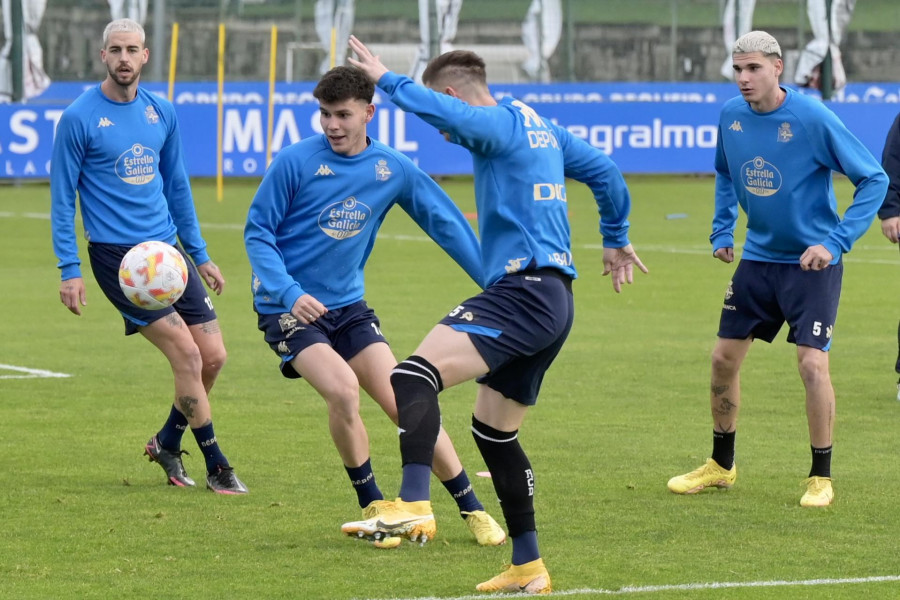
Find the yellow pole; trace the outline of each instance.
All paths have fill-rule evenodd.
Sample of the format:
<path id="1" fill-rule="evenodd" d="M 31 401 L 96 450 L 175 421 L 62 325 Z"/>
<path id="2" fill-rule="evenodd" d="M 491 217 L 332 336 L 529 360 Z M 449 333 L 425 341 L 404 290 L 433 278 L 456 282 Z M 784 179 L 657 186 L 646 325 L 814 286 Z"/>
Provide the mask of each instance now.
<path id="1" fill-rule="evenodd" d="M 336 39 L 337 41 L 336 32 L 336 28 L 332 26 L 331 30 L 330 43 L 330 60 L 329 64 L 330 68 L 334 68 L 336 59 Z"/>
<path id="2" fill-rule="evenodd" d="M 273 25 L 271 29 L 270 58 L 269 81 L 268 108 L 268 121 L 266 143 L 266 168 L 271 163 L 272 155 L 272 143 L 274 120 L 274 101 L 276 70 L 277 44 L 277 26 Z"/>
<path id="3" fill-rule="evenodd" d="M 178 22 L 174 22 L 172 26 L 170 53 L 169 75 L 168 86 L 168 100 L 172 103 L 174 95 L 174 86 L 176 73 L 177 57 L 178 44 L 179 26 Z"/>
<path id="4" fill-rule="evenodd" d="M 217 79 L 218 83 L 217 106 L 217 165 L 216 169 L 217 173 L 217 200 L 221 202 L 224 196 L 223 167 L 223 127 L 224 79 L 225 37 L 225 24 L 220 22 L 218 34 L 218 52 Z"/>

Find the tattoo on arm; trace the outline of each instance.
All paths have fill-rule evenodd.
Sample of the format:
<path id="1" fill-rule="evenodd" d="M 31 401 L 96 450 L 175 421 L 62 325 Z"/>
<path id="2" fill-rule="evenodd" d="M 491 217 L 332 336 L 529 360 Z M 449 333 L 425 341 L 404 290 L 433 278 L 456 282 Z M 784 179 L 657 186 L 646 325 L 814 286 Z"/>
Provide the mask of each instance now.
<path id="1" fill-rule="evenodd" d="M 178 405 L 185 417 L 189 419 L 194 416 L 194 409 L 199 403 L 198 399 L 190 396 L 182 396 L 177 399 Z"/>

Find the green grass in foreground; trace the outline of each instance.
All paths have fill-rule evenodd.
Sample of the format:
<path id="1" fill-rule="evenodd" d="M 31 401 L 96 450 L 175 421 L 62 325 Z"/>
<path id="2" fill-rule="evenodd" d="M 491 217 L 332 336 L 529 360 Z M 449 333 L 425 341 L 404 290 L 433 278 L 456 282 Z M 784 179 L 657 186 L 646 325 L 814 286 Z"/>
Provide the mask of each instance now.
<path id="1" fill-rule="evenodd" d="M 637 587 L 863 578 L 897 575 L 895 513 L 900 484 L 896 454 L 896 426 L 900 404 L 893 399 L 898 255 L 874 227 L 846 259 L 845 283 L 831 362 L 838 400 L 834 468 L 836 504 L 824 510 L 800 509 L 798 502 L 810 462 L 802 388 L 784 330 L 774 344 L 755 344 L 745 365 L 738 447 L 739 480 L 733 490 L 683 498 L 666 492 L 666 479 L 700 465 L 711 449 L 707 365 L 722 297 L 733 268 L 711 258 L 707 241 L 713 190 L 712 178 L 630 178 L 633 196 L 632 241 L 651 271 L 617 296 L 602 272 L 596 211 L 584 186 L 570 185 L 569 200 L 577 267 L 575 327 L 520 435 L 538 476 L 536 503 L 541 545 L 557 590 L 572 598 L 605 597 L 601 591 Z M 382 552 L 341 536 L 338 526 L 360 514 L 327 430 L 324 404 L 304 382 L 282 380 L 250 312 L 249 271 L 240 233 L 255 181 L 226 181 L 225 200 L 217 204 L 213 182 L 197 181 L 195 190 L 201 223 L 213 257 L 228 278 L 226 293 L 215 300 L 231 356 L 212 395 L 217 433 L 224 450 L 252 492 L 246 497 L 218 497 L 204 490 L 166 487 L 161 470 L 141 457 L 142 446 L 167 415 L 171 381 L 164 359 L 143 340 L 123 337 L 121 322 L 88 275 L 88 305 L 79 319 L 61 307 L 50 237 L 48 189 L 42 184 L 3 188 L 0 197 L 0 310 L 0 364 L 72 374 L 69 378 L 0 379 L 0 515 L 0 598 L 456 598 L 472 596 L 475 584 L 497 573 L 511 549 L 476 547 L 439 482 L 432 485 L 439 530 L 434 544 Z M 463 273 L 398 210 L 387 220 L 368 267 L 368 295 L 399 358 L 405 357 L 440 316 L 476 290 Z M 899 596 L 900 582 L 664 590 L 621 595 L 646 598 L 854 598 Z M 467 430 L 475 389 L 470 383 L 442 393 L 443 418 L 483 502 L 500 519 L 490 482 L 474 475 L 485 468 Z M 367 398 L 363 408 L 379 483 L 389 496 L 399 487 L 399 456 L 395 429 Z M 465 210 L 473 210 L 470 179 L 450 179 L 443 184 Z M 188 436 L 187 471 L 200 480 L 204 462 Z M 844 205 L 852 193 L 846 180 L 836 184 Z M 18 374 L 0 367 L 0 377 Z"/>

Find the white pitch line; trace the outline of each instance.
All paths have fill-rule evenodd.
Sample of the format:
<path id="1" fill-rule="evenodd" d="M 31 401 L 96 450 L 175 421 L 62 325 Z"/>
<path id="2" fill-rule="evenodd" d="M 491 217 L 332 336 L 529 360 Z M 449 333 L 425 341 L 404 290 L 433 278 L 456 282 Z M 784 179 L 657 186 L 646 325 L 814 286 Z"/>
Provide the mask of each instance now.
<path id="1" fill-rule="evenodd" d="M 683 584 L 640 586 L 628 586 L 617 589 L 590 588 L 556 591 L 548 595 L 552 597 L 587 595 L 621 595 L 675 591 L 688 591 L 718 589 L 755 588 L 810 586 L 822 586 L 892 582 L 900 582 L 900 575 L 851 578 L 829 578 L 791 581 L 783 580 L 740 582 L 722 582 Z M 509 594 L 496 593 L 447 597 L 430 596 L 426 597 L 393 598 L 389 600 L 473 600 L 497 598 L 510 598 Z"/>
<path id="2" fill-rule="evenodd" d="M 702 255 L 712 255 L 711 248 L 707 245 L 697 245 L 681 247 L 643 244 L 636 249 L 644 253 L 655 252 L 673 254 Z M 431 242 L 430 237 L 420 235 L 379 234 L 378 238 L 400 241 Z M 845 256 L 843 260 L 848 263 L 895 265 L 900 261 L 893 259 L 860 259 L 850 256 Z M 245 225 L 230 223 L 200 223 L 201 230 L 207 229 L 243 231 Z M 897 252 L 894 245 L 887 244 L 883 245 L 858 245 L 854 249 L 858 251 L 873 251 L 877 252 L 888 251 L 892 253 Z M 41 219 L 50 219 L 49 213 L 20 213 L 0 212 L 0 218 L 21 217 Z M 598 250 L 603 250 L 602 244 L 591 244 L 576 245 L 577 249 Z"/>
<path id="3" fill-rule="evenodd" d="M 16 379 L 39 378 L 67 378 L 72 376 L 68 374 L 39 369 L 35 369 L 24 367 L 5 364 L 0 364 L 0 371 L 7 370 L 23 373 L 26 375 L 0 375 L 0 379 Z"/>

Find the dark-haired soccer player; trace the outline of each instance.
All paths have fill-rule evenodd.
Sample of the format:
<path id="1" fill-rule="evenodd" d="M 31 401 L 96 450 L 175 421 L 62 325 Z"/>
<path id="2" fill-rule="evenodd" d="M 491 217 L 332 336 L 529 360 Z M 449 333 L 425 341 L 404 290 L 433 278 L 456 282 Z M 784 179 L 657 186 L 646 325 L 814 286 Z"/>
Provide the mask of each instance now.
<path id="1" fill-rule="evenodd" d="M 54 248 L 61 273 L 60 301 L 77 316 L 86 301 L 74 226 L 76 191 L 79 197 L 92 270 L 103 292 L 124 317 L 127 335 L 139 332 L 167 357 L 174 375 L 175 403 L 163 428 L 146 443 L 145 454 L 163 467 L 170 485 L 194 486 L 183 466 L 180 447 L 183 432 L 189 426 L 206 460 L 208 488 L 220 494 L 242 494 L 248 492 L 220 450 L 213 428 L 208 395 L 227 357 L 215 310 L 202 282 L 220 295 L 225 282 L 219 268 L 210 260 L 199 228 L 185 166 L 175 111 L 171 103 L 139 88 L 140 71 L 149 58 L 143 27 L 129 18 L 109 22 L 104 32 L 100 57 L 107 70 L 105 81 L 81 94 L 64 112 L 57 127 L 51 166 L 51 218 Z M 190 273 L 187 289 L 181 299 L 168 309 L 153 311 L 139 309 L 126 298 L 118 285 L 118 267 L 123 256 L 134 244 L 149 240 L 161 240 L 173 245 L 180 241 Z"/>
<path id="2" fill-rule="evenodd" d="M 262 181 L 249 210 L 244 239 L 253 272 L 254 306 L 266 341 L 281 358 L 281 373 L 288 378 L 304 377 L 326 401 L 330 433 L 357 495 L 364 519 L 394 508 L 377 487 L 369 455 L 368 434 L 359 414 L 359 386 L 366 390 L 396 424 L 397 411 L 389 376 L 397 362 L 381 331 L 379 319 L 364 300 L 364 268 L 384 218 L 396 203 L 481 286 L 483 281 L 477 238 L 462 213 L 434 181 L 399 152 L 367 137 L 367 125 L 374 116 L 374 87 L 359 70 L 341 65 L 324 74 L 313 92 L 319 103 L 323 135 L 307 138 L 279 152 Z M 497 545 L 505 542 L 505 534 L 479 501 L 444 429 L 431 444 L 436 456 L 434 472 L 455 499 L 461 514 L 480 545 Z M 386 548 L 400 539 L 375 542 Z"/>
<path id="3" fill-rule="evenodd" d="M 737 478 L 734 457 L 736 424 L 740 405 L 739 369 L 755 338 L 771 343 L 785 321 L 789 324 L 788 341 L 797 345 L 798 369 L 806 391 L 806 410 L 813 462 L 800 504 L 805 507 L 828 506 L 833 500 L 831 465 L 835 397 L 829 374 L 829 355 L 841 291 L 843 267 L 841 258 L 869 228 L 887 188 L 887 177 L 873 156 L 820 101 L 778 85 L 784 67 L 778 42 L 767 32 L 753 31 L 738 38 L 732 51 L 735 79 L 742 95 L 725 102 L 720 114 L 716 159 L 716 195 L 711 241 L 715 258 L 727 263 L 734 261 L 734 231 L 739 205 L 747 215 L 747 233 L 742 256 L 726 291 L 711 368 L 710 402 L 714 426 L 712 457 L 695 471 L 670 479 L 667 486 L 673 493 L 692 494 L 710 486 L 730 487 Z M 831 171 L 843 172 L 857 188 L 852 203 L 841 218 L 837 211 Z"/>
<path id="4" fill-rule="evenodd" d="M 897 244 L 900 239 L 900 114 L 898 114 L 888 132 L 882 154 L 882 166 L 889 178 L 889 186 L 881 207 L 878 212 L 878 216 L 881 221 L 882 232 L 891 243 Z M 895 366 L 895 372 L 900 374 L 900 325 L 898 325 L 898 356 Z M 900 401 L 900 381 L 898 381 L 897 401 Z"/>
<path id="5" fill-rule="evenodd" d="M 441 419 L 437 394 L 444 389 L 475 378 L 479 384 L 471 432 L 492 476 L 512 541 L 512 567 L 476 587 L 481 591 L 551 592 L 551 581 L 538 549 L 533 499 L 536 483 L 531 465 L 518 440 L 518 432 L 528 408 L 536 403 L 543 376 L 561 348 L 573 323 L 574 309 L 571 281 L 575 277 L 566 202 L 566 176 L 587 184 L 593 192 L 601 215 L 604 274 L 610 273 L 616 293 L 625 282 L 631 283 L 634 265 L 647 272 L 628 241 L 630 196 L 620 171 L 605 154 L 542 117 L 526 104 L 507 96 L 496 102 L 487 86 L 484 60 L 470 51 L 451 51 L 432 60 L 422 76 L 427 88 L 389 70 L 355 37 L 349 43 L 359 58 L 350 62 L 364 70 L 396 105 L 419 116 L 471 152 L 474 164 L 476 200 L 486 286 L 485 292 L 461 302 L 425 338 L 414 353 L 395 368 L 391 379 L 398 405 L 403 476 L 397 510 L 374 519 L 345 524 L 342 529 L 349 535 L 378 533 L 427 540 L 435 534 L 427 475 Z"/>

